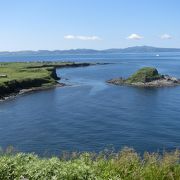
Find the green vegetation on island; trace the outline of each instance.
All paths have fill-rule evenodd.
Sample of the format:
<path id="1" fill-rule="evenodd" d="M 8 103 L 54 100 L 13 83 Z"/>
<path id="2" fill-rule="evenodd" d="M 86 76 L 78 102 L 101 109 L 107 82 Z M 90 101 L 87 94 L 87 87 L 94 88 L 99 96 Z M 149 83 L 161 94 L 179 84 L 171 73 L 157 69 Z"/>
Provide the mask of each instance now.
<path id="1" fill-rule="evenodd" d="M 156 68 L 149 67 L 146 67 L 142 68 L 136 72 L 125 81 L 128 83 L 136 83 L 140 82 L 144 83 L 148 82 L 162 78 L 162 75 L 159 74 Z"/>
<path id="2" fill-rule="evenodd" d="M 125 148 L 118 153 L 108 152 L 101 153 L 97 154 L 91 153 L 84 153 L 80 154 L 76 153 L 72 153 L 71 155 L 65 154 L 59 158 L 57 157 L 46 158 L 40 157 L 34 154 L 29 154 L 19 153 L 15 154 L 9 153 L 2 153 L 0 156 L 0 179 L 3 180 L 66 180 L 180 180 L 180 152 L 177 150 L 172 152 L 160 154 L 156 153 L 145 153 L 143 157 L 142 157 L 133 150 L 131 149 Z"/>
<path id="3" fill-rule="evenodd" d="M 39 88 L 44 88 L 51 87 L 57 84 L 57 80 L 59 80 L 59 78 L 56 73 L 56 68 L 71 67 L 75 67 L 92 65 L 89 63 L 84 63 L 64 62 L 16 62 L 14 63 L 0 63 L 0 99 L 1 99 L 14 93 L 16 94 L 20 92 L 20 91 L 24 89 Z"/>
<path id="4" fill-rule="evenodd" d="M 156 68 L 150 67 L 145 67 L 143 68 L 142 68 L 136 72 L 128 78 L 127 79 L 121 78 L 112 79 L 107 81 L 109 83 L 111 83 L 117 85 L 130 85 L 134 86 L 149 87 L 158 87 L 171 86 L 178 85 L 180 84 L 180 80 L 176 78 L 168 76 L 169 75 L 163 75 L 159 74 L 158 70 Z"/>

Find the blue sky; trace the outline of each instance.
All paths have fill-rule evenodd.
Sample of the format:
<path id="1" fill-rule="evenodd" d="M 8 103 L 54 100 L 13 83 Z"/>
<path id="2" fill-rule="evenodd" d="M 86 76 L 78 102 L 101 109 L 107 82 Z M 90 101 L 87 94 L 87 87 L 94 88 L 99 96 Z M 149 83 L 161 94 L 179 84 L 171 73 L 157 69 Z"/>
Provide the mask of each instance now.
<path id="1" fill-rule="evenodd" d="M 161 47 L 176 47 L 180 48 L 180 0 L 31 0 L 27 1 L 23 0 L 0 0 L 0 51 L 34 50 L 45 49 L 51 50 L 60 49 L 88 48 L 97 49 L 118 48 L 122 48 L 130 46 L 143 45 L 147 45 Z"/>

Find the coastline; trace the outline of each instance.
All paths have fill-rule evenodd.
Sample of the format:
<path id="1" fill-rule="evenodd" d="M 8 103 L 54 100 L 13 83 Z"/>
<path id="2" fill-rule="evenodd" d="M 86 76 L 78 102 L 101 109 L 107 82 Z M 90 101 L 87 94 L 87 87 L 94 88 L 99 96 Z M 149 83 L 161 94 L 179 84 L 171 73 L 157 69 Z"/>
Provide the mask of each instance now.
<path id="1" fill-rule="evenodd" d="M 18 62 L 16 63 L 0 63 L 0 70 L 6 66 L 7 66 L 7 70 L 3 72 L 5 73 L 4 74 L 9 71 L 9 68 L 15 67 L 20 65 L 20 67 L 18 70 L 21 77 L 25 74 L 21 74 L 25 71 L 29 72 L 28 73 L 32 71 L 32 72 L 31 76 L 22 80 L 16 79 L 9 80 L 9 79 L 5 80 L 1 78 L 0 80 L 4 80 L 5 85 L 1 83 L 0 86 L 0 102 L 6 101 L 7 100 L 12 99 L 20 95 L 21 95 L 37 91 L 41 91 L 53 88 L 66 86 L 66 84 L 57 81 L 61 79 L 61 77 L 58 77 L 56 73 L 56 69 L 64 68 L 68 68 L 85 67 L 95 65 L 105 65 L 110 63 L 90 63 L 82 62 L 84 63 L 74 62 L 34 62 L 30 63 L 28 62 L 24 62 L 20 63 Z M 41 77 L 35 76 L 34 78 L 34 74 L 38 74 L 41 70 L 46 73 L 45 76 Z"/>
<path id="2" fill-rule="evenodd" d="M 128 78 L 127 79 L 121 78 L 123 77 L 107 80 L 106 82 L 111 84 L 118 85 L 123 86 L 121 85 L 130 86 L 146 88 L 154 88 L 167 87 L 171 87 L 180 85 L 180 79 L 175 78 L 168 75 L 161 75 L 156 68 L 150 67 L 144 67 L 135 72 L 135 73 Z"/>
<path id="3" fill-rule="evenodd" d="M 172 87 L 179 86 L 180 84 L 179 80 L 178 82 L 172 82 L 174 81 L 164 79 L 156 80 L 150 82 L 142 83 L 144 82 L 129 83 L 125 82 L 126 81 L 121 79 L 121 78 L 117 79 L 111 79 L 106 81 L 107 83 L 120 86 L 129 86 L 143 88 L 155 88 L 168 87 Z"/>
<path id="4" fill-rule="evenodd" d="M 17 92 L 12 93 L 8 95 L 4 96 L 0 98 L 0 102 L 2 102 L 13 99 L 19 96 L 35 92 L 40 91 L 42 91 L 56 88 L 61 87 L 68 86 L 64 83 L 61 83 L 57 82 L 57 84 L 49 86 L 39 87 L 34 87 L 26 89 L 22 89 Z"/>

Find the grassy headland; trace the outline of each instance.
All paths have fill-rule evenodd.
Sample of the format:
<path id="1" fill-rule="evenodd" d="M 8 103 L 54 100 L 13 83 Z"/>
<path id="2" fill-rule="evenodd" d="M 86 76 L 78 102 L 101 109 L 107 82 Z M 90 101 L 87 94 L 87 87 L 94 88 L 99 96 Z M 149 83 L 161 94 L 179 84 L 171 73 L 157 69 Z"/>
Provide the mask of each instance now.
<path id="1" fill-rule="evenodd" d="M 28 154 L 20 153 L 12 155 L 8 153 L 0 155 L 0 180 L 15 180 L 13 179 L 22 180 L 50 180 L 48 179 L 57 180 L 123 180 L 180 180 L 180 153 L 178 150 L 173 152 L 165 153 L 161 155 L 157 153 L 145 153 L 143 157 L 142 157 L 133 150 L 126 148 L 118 153 L 102 153 L 98 154 L 88 153 L 79 154 L 73 153 L 70 158 L 65 155 L 60 158 L 56 157 L 48 158 L 41 158 L 36 155 L 32 154 Z"/>
<path id="2" fill-rule="evenodd" d="M 59 78 L 56 73 L 56 68 L 71 67 L 76 67 L 92 65 L 89 63 L 83 63 L 63 62 L 26 62 L 20 63 L 22 62 L 17 62 L 15 63 L 0 63 L 0 99 L 1 99 L 14 93 L 16 94 L 20 92 L 20 91 L 24 89 L 39 88 L 44 88 L 51 87 L 57 84 L 57 80 L 59 80 Z"/>

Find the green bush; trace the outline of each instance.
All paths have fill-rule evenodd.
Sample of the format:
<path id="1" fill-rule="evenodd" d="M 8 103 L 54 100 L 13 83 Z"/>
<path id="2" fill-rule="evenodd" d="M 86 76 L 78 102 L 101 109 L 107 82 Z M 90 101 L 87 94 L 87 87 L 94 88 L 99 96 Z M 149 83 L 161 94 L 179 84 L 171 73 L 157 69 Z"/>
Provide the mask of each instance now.
<path id="1" fill-rule="evenodd" d="M 180 151 L 177 150 L 173 152 L 165 153 L 161 155 L 157 153 L 145 153 L 143 157 L 142 157 L 133 150 L 131 149 L 125 148 L 118 153 L 112 153 L 108 155 L 103 153 L 97 154 L 87 153 L 83 153 L 79 155 L 72 155 L 71 158 L 57 158 L 59 157 L 45 158 L 39 157 L 34 154 L 29 154 L 19 153 L 15 154 L 5 153 L 0 156 L 0 180 L 18 180 L 22 179 L 35 180 L 98 180 L 144 180 L 144 179 L 151 180 L 180 180 Z"/>

